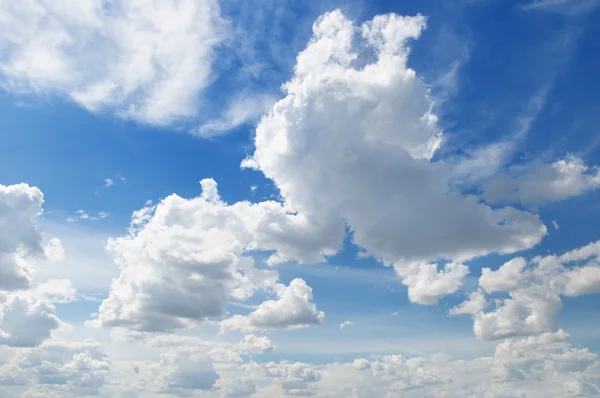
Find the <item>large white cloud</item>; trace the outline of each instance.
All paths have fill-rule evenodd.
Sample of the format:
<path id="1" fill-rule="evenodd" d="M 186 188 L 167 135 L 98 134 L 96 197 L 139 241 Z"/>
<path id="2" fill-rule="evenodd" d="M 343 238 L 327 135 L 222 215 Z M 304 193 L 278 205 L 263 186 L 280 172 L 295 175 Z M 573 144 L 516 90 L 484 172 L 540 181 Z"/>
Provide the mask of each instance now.
<path id="1" fill-rule="evenodd" d="M 57 93 L 68 97 L 92 111 L 110 110 L 121 116 L 155 124 L 165 124 L 179 119 L 193 117 L 198 113 L 199 94 L 211 81 L 214 48 L 227 37 L 228 23 L 220 17 L 220 10 L 216 0 L 186 0 L 171 2 L 81 0 L 81 1 L 26 0 L 16 2 L 0 1 L 0 23 L 3 27 L 0 33 L 0 72 L 4 89 L 16 92 Z"/>
<path id="2" fill-rule="evenodd" d="M 565 199 L 586 193 L 586 192 L 600 187 L 600 175 L 597 167 L 589 167 L 578 157 L 570 155 L 565 158 L 550 164 L 537 164 L 530 166 L 518 175 L 512 175 L 501 172 L 493 177 L 483 187 L 483 196 L 489 203 L 504 203 L 519 202 L 525 204 L 534 204 Z"/>
<path id="3" fill-rule="evenodd" d="M 271 201 L 254 204 L 242 201 L 229 206 L 219 198 L 215 180 L 207 179 L 201 181 L 202 195 L 189 201 L 176 195 L 167 197 L 154 207 L 148 207 L 134 213 L 130 235 L 109 240 L 108 248 L 121 268 L 121 274 L 112 284 L 109 297 L 101 304 L 97 323 L 106 326 L 122 326 L 137 330 L 162 331 L 191 326 L 195 322 L 222 315 L 231 296 L 242 301 L 248 298 L 258 289 L 268 290 L 273 288 L 279 276 L 273 270 L 259 270 L 254 267 L 252 259 L 243 255 L 249 250 L 277 250 L 275 256 L 279 258 L 296 257 L 305 247 L 309 253 L 319 252 L 320 241 L 310 235 L 314 227 L 300 216 L 287 213 L 281 204 Z M 286 243 L 298 239 L 296 235 L 308 237 L 299 246 Z M 309 254 L 306 259 L 320 259 L 319 255 Z"/>
<path id="4" fill-rule="evenodd" d="M 293 77 L 284 86 L 286 97 L 275 104 L 257 127 L 254 154 L 243 162 L 243 166 L 260 170 L 277 185 L 287 206 L 310 220 L 319 220 L 323 228 L 318 236 L 334 251 L 340 245 L 346 224 L 350 229 L 355 243 L 386 263 L 395 264 L 404 277 L 411 268 L 413 280 L 427 274 L 404 265 L 441 259 L 465 260 L 492 252 L 509 253 L 531 247 L 539 242 L 547 231 L 536 215 L 511 208 L 494 209 L 480 202 L 477 197 L 462 194 L 450 187 L 451 167 L 443 163 L 430 160 L 441 143 L 442 133 L 431 110 L 433 103 L 424 84 L 406 64 L 409 51 L 407 41 L 418 37 L 425 25 L 424 17 L 402 17 L 392 14 L 378 16 L 358 27 L 336 10 L 320 17 L 313 27 L 313 36 L 305 50 L 298 55 Z"/>

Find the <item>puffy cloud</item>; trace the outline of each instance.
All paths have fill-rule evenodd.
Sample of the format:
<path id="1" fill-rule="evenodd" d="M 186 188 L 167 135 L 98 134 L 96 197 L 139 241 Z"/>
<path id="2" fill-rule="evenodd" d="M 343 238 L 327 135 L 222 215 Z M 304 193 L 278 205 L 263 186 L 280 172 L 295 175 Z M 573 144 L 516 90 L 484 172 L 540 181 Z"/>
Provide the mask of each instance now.
<path id="1" fill-rule="evenodd" d="M 315 388 L 314 384 L 321 379 L 320 373 L 311 365 L 299 362 L 293 362 L 283 361 L 278 363 L 272 362 L 261 364 L 255 362 L 251 362 L 242 366 L 245 375 L 251 377 L 266 380 L 270 383 L 274 381 L 280 386 L 285 395 L 300 396 L 308 396 L 315 395 Z"/>
<path id="2" fill-rule="evenodd" d="M 31 267 L 27 260 L 32 257 L 43 257 L 45 253 L 42 244 L 42 236 L 36 225 L 36 220 L 42 211 L 43 195 L 39 189 L 25 184 L 17 184 L 8 186 L 0 185 L 0 290 L 12 290 L 25 289 L 29 287 L 31 278 Z M 52 246 L 57 250 L 61 242 L 52 241 L 47 253 L 52 256 L 53 251 Z"/>
<path id="3" fill-rule="evenodd" d="M 56 315 L 55 307 L 47 302 L 39 299 L 32 294 L 24 293 L 12 293 L 8 294 L 0 293 L 0 344 L 19 347 L 31 347 L 39 344 L 44 340 L 50 337 L 51 331 L 57 329 L 62 324 Z"/>
<path id="4" fill-rule="evenodd" d="M 3 49 L 0 59 L 0 72 L 3 77 L 2 87 L 13 92 L 48 92 L 63 95 L 92 111 L 110 110 L 120 116 L 154 124 L 164 124 L 181 119 L 195 116 L 198 110 L 198 95 L 210 83 L 214 48 L 227 37 L 227 22 L 221 18 L 218 3 L 214 0 L 187 0 L 175 2 L 115 1 L 84 0 L 73 3 L 62 1 L 28 0 L 20 2 L 1 2 L 0 9 L 2 29 L 0 45 Z"/>
<path id="5" fill-rule="evenodd" d="M 468 299 L 462 303 L 450 309 L 449 315 L 460 315 L 467 314 L 474 315 L 485 309 L 489 304 L 485 297 L 485 295 L 480 289 L 469 294 Z"/>
<path id="6" fill-rule="evenodd" d="M 322 255 L 339 249 L 347 225 L 355 243 L 377 258 L 400 269 L 406 265 L 446 259 L 461 261 L 492 252 L 509 253 L 535 246 L 547 232 L 536 215 L 511 208 L 494 209 L 484 204 L 475 196 L 461 194 L 450 184 L 452 167 L 444 162 L 431 160 L 441 142 L 442 133 L 431 110 L 433 103 L 424 84 L 406 64 L 409 52 L 408 41 L 418 38 L 425 25 L 423 16 L 401 17 L 393 14 L 381 15 L 357 27 L 338 10 L 319 17 L 313 26 L 313 35 L 307 47 L 298 55 L 293 77 L 284 86 L 286 96 L 275 104 L 257 127 L 254 153 L 241 164 L 259 170 L 276 184 L 287 207 L 309 220 L 319 220 L 320 228 L 315 234 L 328 250 L 314 254 Z M 424 299 L 432 302 L 442 295 Z"/>
<path id="7" fill-rule="evenodd" d="M 243 256 L 247 250 L 277 250 L 277 257 L 286 257 L 289 246 L 300 251 L 303 246 L 287 245 L 286 239 L 296 239 L 294 233 L 309 237 L 312 226 L 300 216 L 287 213 L 280 203 L 271 201 L 254 204 L 242 201 L 229 206 L 219 199 L 216 182 L 210 178 L 201 181 L 202 193 L 198 198 L 187 200 L 175 195 L 168 196 L 157 205 L 144 208 L 134 213 L 129 235 L 109 240 L 108 249 L 122 269 L 119 277 L 113 281 L 109 297 L 101 304 L 96 325 L 122 326 L 137 330 L 161 331 L 190 326 L 206 318 L 223 315 L 229 298 L 246 299 L 258 289 L 272 289 L 278 276 L 274 271 L 254 269 L 252 259 Z M 310 290 L 303 282 L 291 290 L 310 295 Z M 312 240 L 316 246 L 320 244 L 316 239 Z"/>
<path id="8" fill-rule="evenodd" d="M 483 186 L 483 197 L 490 203 L 502 203 L 519 202 L 525 204 L 534 204 L 551 201 L 556 201 L 583 194 L 600 186 L 600 175 L 597 167 L 590 168 L 578 157 L 570 155 L 563 159 L 559 160 L 551 164 L 538 164 L 528 167 L 521 175 L 512 176 L 502 173 L 495 176 Z"/>
<path id="9" fill-rule="evenodd" d="M 258 387 L 256 395 L 268 397 L 302 395 L 312 395 L 329 398 L 354 397 L 418 397 L 441 396 L 450 398 L 469 397 L 526 397 L 541 398 L 549 396 L 574 396 L 582 390 L 587 394 L 594 393 L 600 379 L 594 368 L 598 365 L 597 355 L 587 350 L 573 347 L 568 341 L 569 335 L 561 330 L 524 339 L 506 340 L 498 345 L 492 355 L 466 360 L 455 360 L 443 355 L 436 355 L 425 357 L 407 357 L 400 355 L 375 355 L 369 359 L 360 358 L 350 362 L 337 362 L 320 365 L 287 362 L 259 364 L 253 362 L 242 366 L 246 377 L 257 382 Z M 276 382 L 278 388 L 274 389 L 271 380 Z"/>
<path id="10" fill-rule="evenodd" d="M 220 322 L 222 331 L 240 330 L 244 332 L 265 331 L 277 329 L 293 329 L 302 328 L 322 323 L 324 317 L 324 313 L 316 309 L 316 305 L 311 301 L 313 297 L 311 289 L 304 280 L 297 278 L 290 282 L 290 286 L 277 285 L 278 299 L 265 301 L 253 312 L 246 316 L 236 315 Z"/>
<path id="11" fill-rule="evenodd" d="M 55 238 L 51 238 L 44 248 L 44 254 L 46 258 L 50 261 L 54 262 L 64 259 L 65 252 L 62 243 L 59 239 Z"/>
<path id="12" fill-rule="evenodd" d="M 479 284 L 486 292 L 491 293 L 501 291 L 509 291 L 516 287 L 523 278 L 522 272 L 526 265 L 526 260 L 520 256 L 505 263 L 496 271 L 486 268 L 482 268 L 482 274 L 479 280 Z"/>
<path id="13" fill-rule="evenodd" d="M 76 296 L 76 290 L 69 279 L 50 279 L 34 288 L 34 294 L 41 299 L 54 303 L 68 303 L 74 300 Z"/>
<path id="14" fill-rule="evenodd" d="M 211 390 L 219 377 L 213 367 L 209 357 L 205 354 L 197 352 L 193 350 L 179 350 L 175 351 L 169 351 L 162 354 L 159 363 L 151 367 L 151 371 L 157 379 L 160 391 L 171 393 L 176 395 L 185 390 Z"/>
<path id="15" fill-rule="evenodd" d="M 250 334 L 251 335 L 245 335 L 243 339 L 240 343 L 241 346 L 250 352 L 259 352 L 263 353 L 272 351 L 274 349 L 274 345 L 272 343 L 268 338 L 264 336 L 260 337 Z"/>
<path id="16" fill-rule="evenodd" d="M 462 279 L 468 274 L 469 268 L 463 264 L 453 263 L 447 263 L 443 270 L 438 271 L 438 264 L 418 264 L 407 267 L 401 267 L 396 270 L 399 275 L 403 277 L 403 284 L 408 286 L 409 299 L 413 302 L 426 305 L 436 304 L 438 300 L 457 291 L 460 287 L 462 283 Z"/>
<path id="17" fill-rule="evenodd" d="M 600 292 L 600 266 L 598 260 L 600 253 L 600 244 L 595 242 L 559 256 L 534 257 L 530 262 L 519 256 L 505 263 L 496 271 L 484 267 L 479 282 L 480 290 L 471 294 L 468 300 L 451 310 L 450 315 L 469 314 L 474 315 L 474 332 L 479 339 L 488 340 L 519 336 L 534 335 L 555 330 L 555 317 L 562 308 L 562 296 L 576 296 Z M 489 306 L 483 291 L 490 293 L 508 293 L 508 297 L 502 297 L 494 300 L 494 310 L 483 312 Z M 587 260 L 583 265 L 571 266 L 571 263 Z"/>
<path id="18" fill-rule="evenodd" d="M 77 396 L 98 394 L 99 390 L 107 383 L 106 375 L 111 369 L 111 363 L 102 346 L 94 340 L 86 340 L 82 342 L 51 341 L 31 350 L 17 352 L 0 370 L 0 374 L 10 374 L 12 379 L 0 380 L 0 384 L 14 384 L 14 382 L 29 387 L 24 396 Z"/>

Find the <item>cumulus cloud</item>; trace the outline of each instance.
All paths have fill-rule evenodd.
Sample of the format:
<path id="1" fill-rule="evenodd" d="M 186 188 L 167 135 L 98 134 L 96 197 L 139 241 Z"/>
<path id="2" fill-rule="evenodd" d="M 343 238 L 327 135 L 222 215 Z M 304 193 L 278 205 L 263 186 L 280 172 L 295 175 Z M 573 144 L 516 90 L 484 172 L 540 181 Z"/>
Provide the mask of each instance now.
<path id="1" fill-rule="evenodd" d="M 45 301 L 39 299 L 32 294 L 22 293 L 9 293 L 11 294 L 0 293 L 0 345 L 5 345 L 19 347 L 29 347 L 36 346 L 49 337 L 52 331 L 59 328 L 61 323 L 57 316 L 53 305 Z"/>
<path id="2" fill-rule="evenodd" d="M 489 304 L 485 297 L 485 295 L 482 291 L 478 290 L 469 294 L 468 299 L 462 303 L 450 309 L 449 315 L 462 315 L 467 314 L 474 315 L 485 309 Z"/>
<path id="3" fill-rule="evenodd" d="M 0 378 L 0 384 L 10 385 L 16 382 L 28 388 L 23 396 L 39 397 L 95 395 L 107 383 L 106 376 L 111 369 L 111 363 L 101 344 L 93 340 L 86 340 L 82 342 L 51 341 L 29 351 L 17 351 L 0 370 L 0 374 L 11 376 L 7 379 Z"/>
<path id="4" fill-rule="evenodd" d="M 0 45 L 3 49 L 0 61 L 3 88 L 11 92 L 55 93 L 65 96 L 92 111 L 110 110 L 119 116 L 153 124 L 164 124 L 195 116 L 198 111 L 199 94 L 210 84 L 214 48 L 227 37 L 228 23 L 221 17 L 217 0 L 188 0 L 175 2 L 113 1 L 109 3 L 93 0 L 84 0 L 73 3 L 32 0 L 19 2 L 2 2 L 0 6 L 1 24 Z"/>
<path id="5" fill-rule="evenodd" d="M 322 245 L 315 237 L 309 238 L 300 245 L 292 245 L 287 242 L 311 235 L 313 226 L 303 217 L 288 213 L 280 203 L 272 201 L 258 203 L 238 202 L 230 206 L 220 199 L 215 180 L 207 179 L 201 181 L 202 192 L 199 197 L 187 200 L 175 195 L 169 196 L 155 206 L 149 206 L 133 213 L 129 235 L 109 240 L 108 249 L 121 269 L 120 276 L 113 281 L 109 297 L 101 303 L 97 325 L 122 326 L 137 330 L 161 331 L 190 326 L 207 318 L 223 315 L 230 297 L 244 300 L 252 296 L 257 289 L 268 290 L 273 288 L 279 275 L 274 271 L 254 269 L 252 259 L 244 255 L 247 251 L 256 250 L 276 251 L 276 258 L 289 257 L 288 251 L 300 251 L 305 247 Z M 304 257 L 308 261 L 314 257 Z"/>
<path id="6" fill-rule="evenodd" d="M 413 302 L 426 305 L 436 304 L 438 300 L 457 291 L 462 286 L 462 279 L 469 273 L 469 268 L 463 264 L 453 263 L 447 263 L 443 270 L 438 270 L 437 264 L 418 264 L 407 267 L 402 267 L 397 269 L 397 273 L 403 277 L 403 284 L 408 286 L 409 299 Z"/>
<path id="7" fill-rule="evenodd" d="M 442 133 L 431 110 L 433 103 L 424 84 L 407 65 L 410 40 L 418 38 L 426 24 L 424 16 L 404 17 L 392 14 L 378 16 L 357 27 L 338 10 L 319 17 L 313 26 L 313 35 L 307 47 L 298 55 L 293 77 L 284 86 L 286 96 L 275 104 L 257 127 L 254 153 L 241 165 L 259 170 L 278 187 L 287 207 L 310 220 L 320 220 L 321 226 L 318 235 L 331 251 L 337 251 L 344 236 L 344 227 L 349 227 L 354 242 L 373 256 L 402 270 L 407 264 L 429 262 L 443 258 L 462 261 L 492 252 L 509 253 L 535 246 L 547 232 L 536 215 L 509 207 L 494 209 L 480 202 L 477 197 L 463 194 L 450 187 L 451 165 L 430 160 L 442 143 Z M 436 295 L 424 301 L 436 301 Z"/>
<path id="8" fill-rule="evenodd" d="M 578 157 L 570 155 L 565 158 L 550 164 L 538 164 L 528 167 L 521 174 L 514 176 L 502 173 L 495 176 L 483 186 L 483 197 L 490 203 L 504 203 L 519 202 L 525 204 L 537 204 L 545 202 L 563 200 L 575 196 L 581 195 L 600 186 L 600 175 L 597 167 L 589 167 Z"/>
<path id="9" fill-rule="evenodd" d="M 600 244 L 595 242 L 559 256 L 552 255 L 541 257 L 535 257 L 529 261 L 519 256 L 505 263 L 496 271 L 484 267 L 479 282 L 480 290 L 471 294 L 468 300 L 451 310 L 450 315 L 471 314 L 474 318 L 474 331 L 477 338 L 484 340 L 500 339 L 509 337 L 533 335 L 555 331 L 555 318 L 562 308 L 562 296 L 578 296 L 600 292 L 600 267 L 598 257 L 600 253 Z M 502 297 L 494 300 L 494 309 L 484 312 L 488 305 L 484 292 L 490 293 L 507 293 L 509 297 Z M 576 264 L 584 260 L 585 264 Z"/>
<path id="10" fill-rule="evenodd" d="M 244 332 L 265 331 L 279 329 L 292 329 L 303 328 L 313 325 L 321 324 L 324 318 L 324 313 L 316 309 L 316 305 L 311 301 L 313 297 L 311 289 L 304 280 L 297 278 L 290 282 L 289 286 L 277 285 L 278 300 L 266 300 L 259 306 L 257 310 L 246 316 L 240 315 L 235 315 L 227 319 L 220 322 L 221 329 L 225 331 L 240 330 Z"/>
<path id="11" fill-rule="evenodd" d="M 260 337 L 250 334 L 251 335 L 245 335 L 243 339 L 240 343 L 241 346 L 250 352 L 259 352 L 263 353 L 272 351 L 274 349 L 274 345 L 272 343 L 268 338 L 264 336 Z"/>
<path id="12" fill-rule="evenodd" d="M 37 257 L 44 257 L 45 253 L 42 244 L 42 236 L 36 224 L 38 218 L 42 211 L 43 195 L 39 189 L 25 184 L 17 184 L 8 186 L 0 185 L 0 290 L 10 290 L 25 289 L 29 287 L 31 279 L 31 266 L 27 260 Z M 50 257 L 58 250 L 60 242 L 52 241 L 48 251 Z"/>
<path id="13" fill-rule="evenodd" d="M 152 373 L 156 376 L 160 391 L 179 395 L 181 391 L 190 390 L 211 390 L 213 386 L 219 377 L 212 365 L 208 355 L 191 350 L 177 350 L 167 352 L 162 354 L 159 363 L 151 367 Z"/>
<path id="14" fill-rule="evenodd" d="M 442 396 L 452 398 L 471 396 L 476 397 L 529 397 L 540 398 L 557 395 L 574 396 L 581 391 L 596 393 L 600 378 L 598 356 L 585 349 L 573 347 L 566 332 L 559 330 L 533 337 L 507 340 L 497 345 L 492 355 L 466 360 L 455 360 L 445 355 L 417 356 L 408 357 L 398 354 L 374 355 L 369 358 L 358 358 L 348 362 L 336 362 L 317 365 L 306 363 L 285 361 L 264 363 L 251 362 L 242 366 L 244 380 L 257 384 L 256 395 L 269 397 L 283 396 L 356 397 L 407 397 Z"/>

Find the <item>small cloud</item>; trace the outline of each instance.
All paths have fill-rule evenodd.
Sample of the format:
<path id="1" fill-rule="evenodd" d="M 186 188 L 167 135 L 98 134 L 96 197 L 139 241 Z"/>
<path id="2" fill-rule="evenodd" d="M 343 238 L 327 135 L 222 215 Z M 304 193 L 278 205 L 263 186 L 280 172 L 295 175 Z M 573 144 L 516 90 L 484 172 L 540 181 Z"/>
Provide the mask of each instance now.
<path id="1" fill-rule="evenodd" d="M 340 330 L 341 330 L 347 327 L 347 326 L 354 325 L 354 322 L 350 321 L 346 321 L 340 324 Z"/>
<path id="2" fill-rule="evenodd" d="M 552 221 L 552 224 L 556 231 L 560 230 L 559 229 L 559 225 L 556 221 Z"/>
<path id="3" fill-rule="evenodd" d="M 78 297 L 85 302 L 101 302 L 103 299 L 104 298 L 93 295 L 83 294 L 79 294 L 79 296 Z"/>
<path id="4" fill-rule="evenodd" d="M 253 193 L 256 191 L 257 187 L 256 185 L 251 185 L 250 187 L 250 191 Z"/>
<path id="5" fill-rule="evenodd" d="M 75 222 L 81 220 L 98 220 L 105 219 L 110 214 L 106 212 L 99 212 L 94 215 L 89 213 L 84 210 L 77 210 L 74 215 L 68 216 L 66 219 L 67 222 Z"/>
<path id="6" fill-rule="evenodd" d="M 113 185 L 114 185 L 114 181 L 112 179 L 108 178 L 107 177 L 104 181 L 105 185 L 106 188 L 107 186 L 107 188 Z"/>
<path id="7" fill-rule="evenodd" d="M 253 123 L 258 121 L 262 115 L 266 113 L 276 101 L 274 97 L 266 95 L 248 96 L 250 95 L 241 95 L 236 98 L 230 103 L 225 111 L 216 119 L 210 120 L 191 133 L 206 138 L 222 135 L 235 128 L 248 123 Z"/>

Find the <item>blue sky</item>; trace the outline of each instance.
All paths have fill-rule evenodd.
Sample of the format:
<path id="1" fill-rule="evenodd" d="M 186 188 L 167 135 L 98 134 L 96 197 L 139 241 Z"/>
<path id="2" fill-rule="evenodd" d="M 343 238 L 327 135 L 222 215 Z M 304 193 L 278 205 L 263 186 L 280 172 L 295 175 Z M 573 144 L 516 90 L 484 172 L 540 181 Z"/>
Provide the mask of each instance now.
<path id="1" fill-rule="evenodd" d="M 185 0 L 159 4 L 142 1 L 33 1 L 16 4 L 0 1 L 0 274 L 0 380 L 9 397 L 53 396 L 152 397 L 156 396 L 269 397 L 308 395 L 323 397 L 505 397 L 600 396 L 600 350 L 598 294 L 600 290 L 599 175 L 600 2 L 594 0 L 328 1 L 321 2 Z M 52 363 L 51 376 L 39 363 Z"/>

